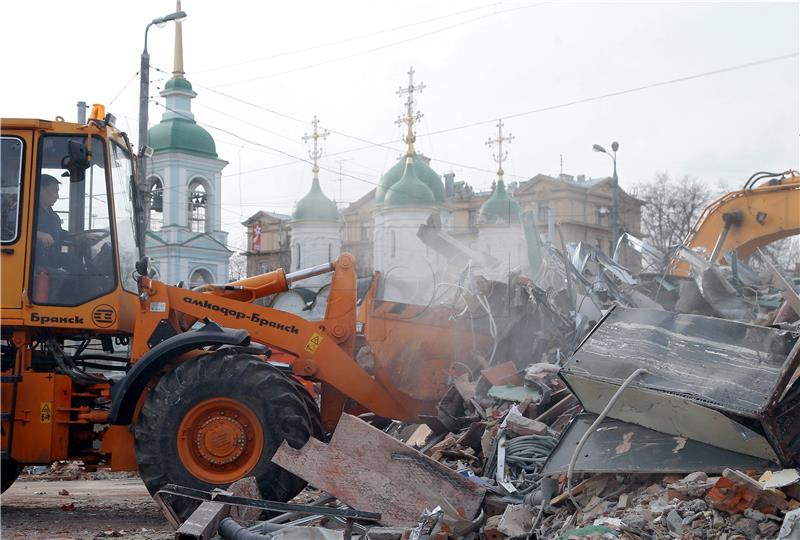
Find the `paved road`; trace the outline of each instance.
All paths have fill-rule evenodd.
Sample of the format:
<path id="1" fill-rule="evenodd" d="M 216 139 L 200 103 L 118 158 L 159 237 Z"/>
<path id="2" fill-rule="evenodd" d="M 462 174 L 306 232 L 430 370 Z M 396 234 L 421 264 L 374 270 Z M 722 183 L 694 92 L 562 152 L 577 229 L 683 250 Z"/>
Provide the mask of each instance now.
<path id="1" fill-rule="evenodd" d="M 0 497 L 0 511 L 2 519 L 2 540 L 18 538 L 57 539 L 89 539 L 115 537 L 131 540 L 165 540 L 174 538 L 174 534 L 138 477 L 102 480 L 19 480 Z M 64 489 L 69 494 L 59 495 Z"/>

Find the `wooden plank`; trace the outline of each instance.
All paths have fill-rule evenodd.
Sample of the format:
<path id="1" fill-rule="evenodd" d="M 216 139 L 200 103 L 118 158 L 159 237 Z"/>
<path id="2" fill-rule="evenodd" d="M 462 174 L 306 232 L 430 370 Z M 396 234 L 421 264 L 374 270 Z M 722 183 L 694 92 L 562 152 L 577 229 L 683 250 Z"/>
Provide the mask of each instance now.
<path id="1" fill-rule="evenodd" d="M 577 399 L 571 393 L 556 403 L 537 417 L 536 420 L 549 426 L 564 412 L 571 407 L 578 403 Z"/>
<path id="2" fill-rule="evenodd" d="M 422 512 L 438 506 L 455 508 L 461 518 L 471 520 L 477 514 L 485 492 L 481 487 L 455 472 L 355 417 L 343 414 L 329 445 L 312 438 L 299 450 L 293 449 L 284 442 L 271 460 L 320 489 L 332 494 L 351 507 L 382 514 L 382 524 L 394 526 L 415 526 Z"/>

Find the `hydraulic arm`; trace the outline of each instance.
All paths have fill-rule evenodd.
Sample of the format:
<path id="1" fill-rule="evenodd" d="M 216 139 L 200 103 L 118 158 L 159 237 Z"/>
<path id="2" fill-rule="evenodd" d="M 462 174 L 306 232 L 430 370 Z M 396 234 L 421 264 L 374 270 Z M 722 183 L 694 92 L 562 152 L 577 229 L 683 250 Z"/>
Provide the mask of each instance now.
<path id="1" fill-rule="evenodd" d="M 705 209 L 685 240 L 685 245 L 691 249 L 703 248 L 709 260 L 717 262 L 725 253 L 735 250 L 739 259 L 746 260 L 759 247 L 789 236 L 800 234 L 800 174 L 794 170 L 779 174 L 760 173 L 749 180 L 743 189 L 727 193 L 712 203 Z M 687 263 L 680 261 L 674 261 L 676 275 L 687 275 L 689 270 Z M 754 183 L 766 177 L 771 180 L 765 184 L 754 188 Z"/>

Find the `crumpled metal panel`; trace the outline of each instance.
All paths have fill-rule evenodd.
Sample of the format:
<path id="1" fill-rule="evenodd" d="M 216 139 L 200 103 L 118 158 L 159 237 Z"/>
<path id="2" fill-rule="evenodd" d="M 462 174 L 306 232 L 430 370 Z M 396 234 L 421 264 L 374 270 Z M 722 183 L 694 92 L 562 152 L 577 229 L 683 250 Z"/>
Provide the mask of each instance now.
<path id="1" fill-rule="evenodd" d="M 590 375 L 595 379 L 619 384 L 638 368 L 644 368 L 649 372 L 635 381 L 632 386 L 677 394 L 704 404 L 713 404 L 716 408 L 755 417 L 766 404 L 795 340 L 790 332 L 715 318 L 645 309 L 632 309 L 617 307 L 611 311 L 584 341 L 562 370 L 562 375 Z"/>
<path id="2" fill-rule="evenodd" d="M 716 318 L 659 311 L 616 307 L 594 328 L 559 374 L 587 411 L 597 414 L 604 408 L 624 380 L 638 368 L 647 370 L 626 389 L 609 412 L 609 417 L 670 434 L 682 436 L 717 447 L 791 466 L 795 463 L 800 452 L 800 419 L 798 403 L 798 382 L 792 377 L 800 367 L 800 340 L 791 332 Z"/>

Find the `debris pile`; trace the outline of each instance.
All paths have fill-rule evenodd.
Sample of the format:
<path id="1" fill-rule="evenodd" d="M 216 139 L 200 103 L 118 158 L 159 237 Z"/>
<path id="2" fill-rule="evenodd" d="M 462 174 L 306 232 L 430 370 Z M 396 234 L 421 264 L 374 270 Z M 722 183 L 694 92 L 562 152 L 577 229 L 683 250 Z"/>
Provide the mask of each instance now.
<path id="1" fill-rule="evenodd" d="M 403 315 L 405 324 L 424 325 L 428 347 L 442 341 L 443 320 L 459 325 L 458 356 L 448 363 L 443 392 L 420 384 L 435 379 L 439 364 L 419 362 L 399 390 L 423 395 L 429 404 L 414 424 L 343 413 L 329 442 L 311 439 L 300 450 L 283 443 L 272 460 L 324 492 L 313 504 L 284 506 L 275 503 L 171 486 L 163 495 L 194 498 L 216 506 L 210 514 L 225 538 L 245 532 L 276 538 L 302 537 L 395 539 L 504 538 L 570 539 L 575 538 L 713 538 L 721 540 L 800 537 L 800 475 L 794 467 L 800 455 L 800 299 L 792 283 L 767 261 L 762 275 L 727 253 L 724 265 L 712 263 L 695 251 L 679 249 L 680 260 L 690 268 L 686 277 L 633 271 L 583 241 L 563 252 L 541 241 L 530 216 L 524 217 L 529 263 L 499 282 L 481 269 L 493 262 L 442 231 L 433 219 L 419 233 L 425 243 L 462 267 L 430 306 L 382 302 L 374 308 L 383 316 Z M 381 362 L 382 352 L 410 348 L 387 332 L 357 354 L 358 362 L 377 378 L 391 376 L 398 366 Z M 227 507 L 238 504 L 282 513 L 244 529 L 229 517 Z M 665 255 L 628 235 L 622 240 L 640 254 L 642 263 Z M 297 532 L 296 528 L 311 525 L 318 529 Z"/>
<path id="2" fill-rule="evenodd" d="M 725 469 L 721 476 L 709 476 L 701 471 L 684 476 L 668 474 L 656 479 L 651 475 L 630 476 L 610 475 L 595 475 L 581 484 L 581 492 L 575 496 L 580 508 L 551 506 L 549 516 L 547 510 L 536 531 L 538 538 L 675 538 L 697 539 L 776 538 L 785 520 L 790 532 L 795 514 L 787 508 L 800 505 L 789 493 L 776 488 L 765 488 L 763 483 L 739 471 Z"/>

